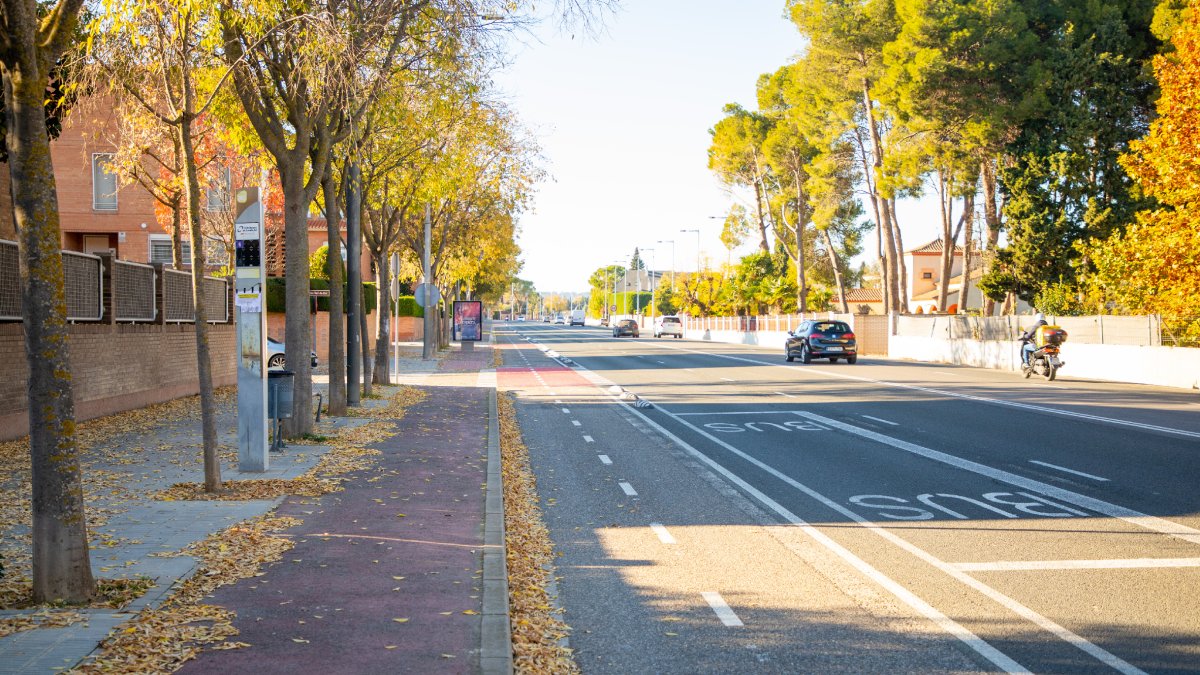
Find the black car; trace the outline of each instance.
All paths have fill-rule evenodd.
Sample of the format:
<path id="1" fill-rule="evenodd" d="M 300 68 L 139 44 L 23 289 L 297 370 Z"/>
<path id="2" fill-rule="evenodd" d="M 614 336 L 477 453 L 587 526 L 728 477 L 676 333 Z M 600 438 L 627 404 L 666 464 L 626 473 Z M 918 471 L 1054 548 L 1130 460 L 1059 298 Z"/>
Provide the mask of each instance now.
<path id="1" fill-rule="evenodd" d="M 639 327 L 637 322 L 631 319 L 621 319 L 613 326 L 613 337 L 619 337 L 623 335 L 628 335 L 635 338 L 639 338 Z"/>
<path id="2" fill-rule="evenodd" d="M 819 320 L 809 320 L 801 323 L 797 330 L 789 331 L 785 349 L 786 361 L 791 362 L 798 357 L 802 363 L 809 364 L 813 358 L 828 358 L 832 364 L 842 358 L 852 365 L 857 359 L 857 349 L 855 336 L 849 325 L 841 321 Z"/>

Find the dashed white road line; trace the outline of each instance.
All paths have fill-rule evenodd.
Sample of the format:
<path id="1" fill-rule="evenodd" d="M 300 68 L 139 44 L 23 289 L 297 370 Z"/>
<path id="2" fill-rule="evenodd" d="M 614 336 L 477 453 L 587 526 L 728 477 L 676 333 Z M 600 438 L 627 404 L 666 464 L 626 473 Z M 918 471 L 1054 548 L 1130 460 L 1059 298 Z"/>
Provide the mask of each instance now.
<path id="1" fill-rule="evenodd" d="M 742 621 L 730 606 L 726 603 L 718 592 L 709 591 L 700 593 L 704 599 L 709 605 L 723 624 L 728 627 L 735 627 L 744 625 Z"/>
<path id="2" fill-rule="evenodd" d="M 723 381 L 730 382 L 734 382 L 734 380 L 730 378 L 724 377 L 720 377 L 719 379 Z"/>
<path id="3" fill-rule="evenodd" d="M 631 484 L 627 482 L 619 482 L 618 485 L 627 496 L 637 496 L 638 494 Z"/>
<path id="4" fill-rule="evenodd" d="M 612 465 L 612 461 L 608 456 L 604 454 L 600 454 L 598 457 L 602 464 L 608 465 Z"/>
<path id="5" fill-rule="evenodd" d="M 654 532 L 662 543 L 670 545 L 677 543 L 675 539 L 663 525 L 659 523 L 651 523 L 650 527 Z"/>
<path id="6" fill-rule="evenodd" d="M 1075 470 L 1049 463 L 1036 460 L 1029 460 L 1030 463 L 1054 469 L 1079 476 L 1102 482 L 1108 482 L 1109 479 L 1091 474 Z"/>
<path id="7" fill-rule="evenodd" d="M 885 424 L 893 426 L 899 426 L 899 423 L 894 422 L 880 418 L 863 414 L 865 415 L 859 415 L 864 418 Z"/>
<path id="8" fill-rule="evenodd" d="M 579 427 L 581 426 L 581 422 L 580 422 L 577 420 L 571 420 L 572 425 Z"/>
<path id="9" fill-rule="evenodd" d="M 592 436 L 588 435 L 584 435 L 583 438 L 585 442 L 590 443 L 594 443 L 594 440 Z"/>
<path id="10" fill-rule="evenodd" d="M 798 396 L 784 392 L 776 392 L 776 394 L 786 397 L 791 398 L 798 398 Z"/>
<path id="11" fill-rule="evenodd" d="M 565 414 L 570 414 L 570 410 L 571 409 L 563 407 L 565 408 L 561 408 L 562 412 Z"/>

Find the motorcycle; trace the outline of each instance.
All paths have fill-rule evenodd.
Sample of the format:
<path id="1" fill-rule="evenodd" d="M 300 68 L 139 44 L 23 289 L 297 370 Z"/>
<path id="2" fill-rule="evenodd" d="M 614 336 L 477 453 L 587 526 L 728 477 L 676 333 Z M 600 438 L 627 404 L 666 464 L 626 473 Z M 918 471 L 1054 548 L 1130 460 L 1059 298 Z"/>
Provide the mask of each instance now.
<path id="1" fill-rule="evenodd" d="M 1023 354 L 1025 343 L 1034 342 L 1035 348 L 1028 356 L 1027 360 L 1023 361 L 1022 372 L 1026 380 L 1034 374 L 1045 377 L 1049 381 L 1053 381 L 1059 369 L 1066 364 L 1061 360 L 1060 351 L 1061 344 L 1066 340 L 1066 332 L 1054 326 L 1041 326 L 1045 331 L 1041 340 L 1042 344 L 1038 346 L 1035 340 L 1022 335 L 1019 339 Z"/>

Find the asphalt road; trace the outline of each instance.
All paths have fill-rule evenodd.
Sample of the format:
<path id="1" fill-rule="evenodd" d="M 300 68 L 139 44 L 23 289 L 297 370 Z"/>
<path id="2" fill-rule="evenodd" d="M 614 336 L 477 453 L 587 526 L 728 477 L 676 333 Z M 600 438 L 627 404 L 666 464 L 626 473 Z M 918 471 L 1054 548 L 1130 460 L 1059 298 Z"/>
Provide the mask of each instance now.
<path id="1" fill-rule="evenodd" d="M 495 330 L 505 359 L 498 384 L 513 392 L 558 557 L 560 596 L 579 661 L 587 673 L 678 672 L 1200 672 L 1200 396 L 1196 392 L 1072 380 L 1068 365 L 1053 384 L 996 371 L 863 358 L 856 364 L 785 363 L 779 350 L 671 339 L 614 339 L 603 329 L 512 323 Z M 624 390 L 653 405 L 638 408 Z"/>

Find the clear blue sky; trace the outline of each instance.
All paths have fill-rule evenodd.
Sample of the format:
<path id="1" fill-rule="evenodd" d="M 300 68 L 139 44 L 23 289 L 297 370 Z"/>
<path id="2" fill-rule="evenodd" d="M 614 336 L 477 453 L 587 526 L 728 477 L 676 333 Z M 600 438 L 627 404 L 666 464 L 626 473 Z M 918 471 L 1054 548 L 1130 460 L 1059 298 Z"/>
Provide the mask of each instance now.
<path id="1" fill-rule="evenodd" d="M 551 178 L 539 186 L 532 211 L 521 216 L 519 242 L 523 252 L 521 277 L 532 280 L 540 291 L 587 291 L 587 278 L 596 268 L 619 261 L 627 263 L 635 247 L 655 249 L 645 257 L 658 269 L 671 268 L 672 246 L 657 240 L 674 240 L 675 268 L 686 271 L 696 269 L 697 235 L 680 229 L 700 229 L 699 253 L 704 258 L 723 263 L 727 252 L 718 240 L 722 218 L 732 201 L 707 167 L 708 130 L 722 117 L 722 105 L 733 101 L 754 109 L 756 77 L 784 65 L 803 48 L 803 40 L 784 14 L 784 0 L 703 1 L 665 0 L 625 0 L 621 11 L 608 19 L 605 33 L 595 38 L 560 33 L 548 24 L 512 49 L 513 65 L 497 77 L 502 92 L 539 139 Z M 906 245 L 932 238 L 910 234 L 906 226 Z"/>

